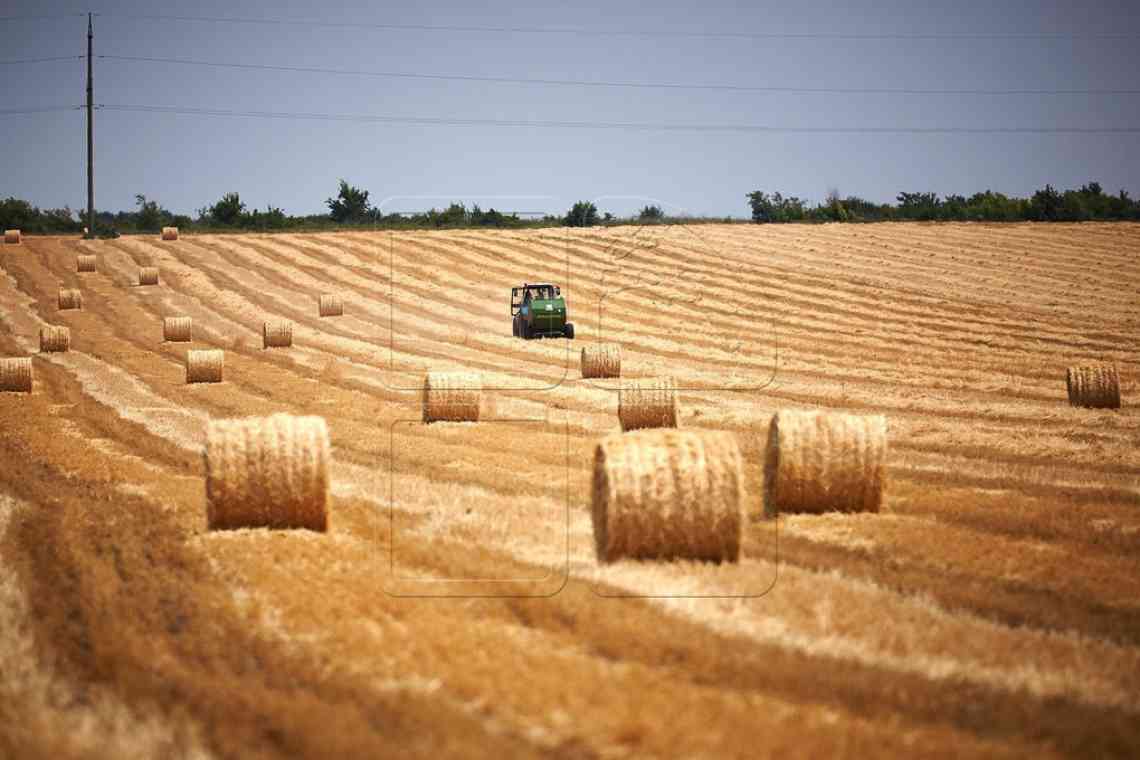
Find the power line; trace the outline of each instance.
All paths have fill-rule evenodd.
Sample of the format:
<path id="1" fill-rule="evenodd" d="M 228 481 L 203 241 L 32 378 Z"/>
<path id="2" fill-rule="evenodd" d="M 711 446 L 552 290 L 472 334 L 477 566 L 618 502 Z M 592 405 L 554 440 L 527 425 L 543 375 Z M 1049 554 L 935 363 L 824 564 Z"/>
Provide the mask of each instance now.
<path id="1" fill-rule="evenodd" d="M 99 109 L 112 111 L 293 120 L 404 124 L 431 126 L 471 126 L 621 130 L 680 132 L 795 133 L 833 134 L 1140 134 L 1140 126 L 1116 127 L 966 127 L 950 126 L 928 127 L 821 127 L 732 124 L 672 124 L 668 123 L 494 119 L 292 112 L 249 111 L 171 106 L 116 104 L 100 104 Z"/>
<path id="2" fill-rule="evenodd" d="M 1140 89 L 970 89 L 798 87 L 784 86 L 636 82 L 607 80 L 603 81 L 465 75 L 357 70 L 285 65 L 209 61 L 196 59 L 113 55 L 100 55 L 101 59 L 130 62 L 161 63 L 192 66 L 239 69 L 406 79 L 518 84 L 527 85 L 678 90 L 700 90 L 742 92 L 829 94 L 942 95 L 988 95 L 1001 96 L 1026 95 L 1139 95 Z"/>
<path id="3" fill-rule="evenodd" d="M 67 60 L 79 60 L 85 58 L 85 56 L 79 55 L 73 55 L 71 56 L 60 56 L 30 59 L 0 60 L 0 65 L 31 64 Z"/>
<path id="4" fill-rule="evenodd" d="M 87 13 L 65 13 L 63 14 L 45 14 L 18 16 L 0 16 L 0 22 L 12 22 L 41 20 L 52 20 L 64 18 L 85 17 Z"/>
<path id="5" fill-rule="evenodd" d="M 124 18 L 135 20 L 297 26 L 324 28 L 405 31 L 562 35 L 619 37 L 710 38 L 757 40 L 784 39 L 856 40 L 1051 40 L 1082 39 L 1095 40 L 1140 38 L 1140 32 L 1094 33 L 876 33 L 682 31 L 635 29 L 594 29 L 574 27 L 502 26 L 380 23 L 374 22 L 337 22 L 265 17 L 261 18 L 118 13 L 101 13 L 96 16 Z"/>
<path id="6" fill-rule="evenodd" d="M 20 115 L 67 111 L 81 110 L 84 106 L 52 106 L 50 107 L 44 107 L 17 109 L 0 109 L 0 116 Z"/>

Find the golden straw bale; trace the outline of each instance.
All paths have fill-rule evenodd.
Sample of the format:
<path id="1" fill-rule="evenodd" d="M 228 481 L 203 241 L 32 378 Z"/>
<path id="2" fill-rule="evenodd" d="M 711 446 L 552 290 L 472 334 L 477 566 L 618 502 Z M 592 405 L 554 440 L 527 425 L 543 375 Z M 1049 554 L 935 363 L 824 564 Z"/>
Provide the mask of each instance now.
<path id="1" fill-rule="evenodd" d="M 278 347 L 291 347 L 293 340 L 293 326 L 292 322 L 283 320 L 263 323 L 263 348 Z"/>
<path id="2" fill-rule="evenodd" d="M 282 529 L 300 528 L 323 532 L 327 529 L 330 447 L 328 428 L 323 417 L 276 414 L 267 417 L 227 420 L 211 420 L 208 424 L 205 449 L 207 516 L 209 529 L 271 528 Z"/>
<path id="3" fill-rule="evenodd" d="M 596 343 L 584 346 L 581 351 L 581 374 L 583 378 L 607 378 L 620 377 L 621 371 L 621 345 L 613 343 Z"/>
<path id="4" fill-rule="evenodd" d="M 1069 404 L 1075 407 L 1109 409 L 1119 409 L 1121 405 L 1121 397 L 1119 373 L 1116 364 L 1100 364 L 1068 367 L 1066 379 Z"/>
<path id="5" fill-rule="evenodd" d="M 645 428 L 677 428 L 679 408 L 675 379 L 671 377 L 662 377 L 630 381 L 619 389 L 618 408 L 619 420 L 623 431 Z"/>
<path id="6" fill-rule="evenodd" d="M 214 383 L 223 382 L 224 350 L 189 350 L 187 354 L 186 367 L 186 383 Z"/>
<path id="7" fill-rule="evenodd" d="M 46 325 L 40 328 L 40 352 L 65 352 L 69 350 L 70 346 L 70 332 L 69 327 L 65 326 L 51 325 Z"/>
<path id="8" fill-rule="evenodd" d="M 4 235 L 4 240 L 5 244 L 20 244 L 22 241 L 22 234 L 20 229 L 6 229 Z"/>
<path id="9" fill-rule="evenodd" d="M 319 296 L 319 316 L 323 317 L 342 316 L 344 311 L 343 301 L 340 296 L 331 294 L 323 294 Z"/>
<path id="10" fill-rule="evenodd" d="M 82 273 L 91 273 L 96 272 L 97 266 L 97 256 L 93 254 L 79 254 L 77 257 L 77 272 Z"/>
<path id="11" fill-rule="evenodd" d="M 773 415 L 769 426 L 764 469 L 764 497 L 766 514 L 773 516 L 781 512 L 823 513 L 828 512 L 879 512 L 886 484 L 887 420 L 882 415 L 860 416 L 838 413 L 782 411 Z"/>
<path id="12" fill-rule="evenodd" d="M 33 382 L 32 361 L 30 357 L 15 357 L 13 358 L 0 358 L 0 391 L 7 392 L 20 392 L 31 393 Z"/>
<path id="13" fill-rule="evenodd" d="M 58 295 L 58 306 L 59 310 L 69 310 L 82 309 L 82 294 L 80 290 L 76 289 L 70 289 L 60 288 Z"/>
<path id="14" fill-rule="evenodd" d="M 192 341 L 192 319 L 187 316 L 182 316 L 178 317 L 168 317 L 163 319 L 163 337 L 164 341 L 173 342 L 188 342 Z"/>
<path id="15" fill-rule="evenodd" d="M 454 373 L 430 372 L 425 375 L 423 390 L 423 422 L 444 421 L 479 421 L 482 386 L 481 376 L 477 373 Z"/>
<path id="16" fill-rule="evenodd" d="M 179 231 L 177 227 L 168 227 L 162 227 L 161 238 L 164 241 L 174 241 L 179 239 Z"/>
<path id="17" fill-rule="evenodd" d="M 157 267 L 143 267 L 139 269 L 138 285 L 143 286 L 158 285 L 159 281 L 159 271 Z"/>
<path id="18" fill-rule="evenodd" d="M 596 446 L 593 471 L 592 514 L 597 558 L 605 563 L 619 559 L 692 559 L 722 561 L 738 560 L 743 526 L 744 481 L 741 454 L 735 438 L 729 433 L 714 431 L 644 430 L 607 436 Z"/>

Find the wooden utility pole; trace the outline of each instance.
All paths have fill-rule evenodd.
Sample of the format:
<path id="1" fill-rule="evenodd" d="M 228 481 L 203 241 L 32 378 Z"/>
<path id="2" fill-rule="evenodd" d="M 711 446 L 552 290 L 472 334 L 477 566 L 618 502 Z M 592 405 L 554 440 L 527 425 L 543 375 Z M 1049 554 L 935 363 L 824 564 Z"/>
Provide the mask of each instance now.
<path id="1" fill-rule="evenodd" d="M 87 179 L 87 239 L 95 238 L 94 178 L 93 107 L 93 37 L 92 14 L 89 12 L 89 20 L 87 40 Z"/>

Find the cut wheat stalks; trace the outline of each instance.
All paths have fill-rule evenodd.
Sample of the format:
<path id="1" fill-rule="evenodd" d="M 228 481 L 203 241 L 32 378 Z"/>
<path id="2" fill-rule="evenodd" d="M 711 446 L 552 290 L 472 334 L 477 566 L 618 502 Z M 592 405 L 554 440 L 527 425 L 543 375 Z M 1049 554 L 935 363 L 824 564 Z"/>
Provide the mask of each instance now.
<path id="1" fill-rule="evenodd" d="M 30 357 L 14 357 L 12 358 L 0 358 L 0 391 L 7 392 L 16 392 L 31 393 L 33 382 L 32 361 Z"/>
<path id="2" fill-rule="evenodd" d="M 329 294 L 323 294 L 319 296 L 319 317 L 325 317 L 342 316 L 344 311 L 343 302 L 340 296 Z"/>
<path id="3" fill-rule="evenodd" d="M 293 325 L 291 321 L 281 321 L 267 322 L 263 323 L 263 348 L 280 347 L 291 347 L 293 340 Z"/>
<path id="4" fill-rule="evenodd" d="M 714 431 L 645 430 L 607 436 L 595 448 L 592 496 L 592 515 L 597 558 L 604 563 L 621 559 L 682 559 L 736 561 L 739 557 L 743 524 L 744 483 L 741 453 L 734 437 L 729 433 Z"/>
<path id="5" fill-rule="evenodd" d="M 58 295 L 58 306 L 59 310 L 71 310 L 82 309 L 82 294 L 80 290 L 76 289 L 68 289 L 60 288 Z"/>
<path id="6" fill-rule="evenodd" d="M 219 383 L 223 380 L 224 350 L 188 350 L 186 364 L 186 383 Z"/>
<path id="7" fill-rule="evenodd" d="M 1121 397 L 1119 373 L 1116 364 L 1103 364 L 1068 367 L 1066 379 L 1069 404 L 1075 407 L 1107 409 L 1119 409 L 1121 405 Z"/>
<path id="8" fill-rule="evenodd" d="M 454 373 L 430 372 L 425 375 L 423 390 L 423 422 L 428 423 L 438 421 L 462 421 L 475 422 L 479 420 L 482 391 L 481 375 L 474 373 Z"/>
<path id="9" fill-rule="evenodd" d="M 781 512 L 815 513 L 834 512 L 879 512 L 886 483 L 887 422 L 884 416 L 860 416 L 838 413 L 782 411 L 773 415 L 769 428 L 764 467 L 764 492 L 765 514 L 774 516 Z"/>
<path id="10" fill-rule="evenodd" d="M 208 423 L 205 450 L 207 513 L 208 527 L 212 530 L 250 528 L 303 529 L 324 532 L 327 528 L 330 449 L 328 429 L 324 418 L 276 414 L 268 417 L 227 420 L 212 420 Z"/>
<path id="11" fill-rule="evenodd" d="M 79 254 L 77 257 L 77 272 L 82 273 L 92 273 L 97 271 L 97 257 L 93 254 Z"/>
<path id="12" fill-rule="evenodd" d="M 618 393 L 618 416 L 623 431 L 645 428 L 676 428 L 679 409 L 675 380 L 671 377 L 661 377 L 636 380 L 623 384 Z"/>
<path id="13" fill-rule="evenodd" d="M 192 342 L 192 317 L 184 316 L 179 317 L 168 317 L 163 319 L 163 340 L 169 342 Z"/>
<path id="14" fill-rule="evenodd" d="M 612 343 L 598 343 L 584 346 L 581 351 L 581 374 L 583 378 L 611 378 L 620 377 L 621 371 L 621 345 Z"/>
<path id="15" fill-rule="evenodd" d="M 22 234 L 20 229 L 6 229 L 4 235 L 4 240 L 5 244 L 20 244 L 22 241 Z"/>
<path id="16" fill-rule="evenodd" d="M 179 237 L 179 231 L 177 227 L 162 227 L 161 238 L 164 241 L 176 241 Z"/>
<path id="17" fill-rule="evenodd" d="M 159 271 L 157 267 L 143 267 L 139 269 L 138 282 L 139 286 L 149 286 L 158 285 L 159 281 Z"/>
<path id="18" fill-rule="evenodd" d="M 69 350 L 70 346 L 70 331 L 67 326 L 49 325 L 42 326 L 39 333 L 40 343 L 40 351 L 46 353 L 65 352 Z"/>

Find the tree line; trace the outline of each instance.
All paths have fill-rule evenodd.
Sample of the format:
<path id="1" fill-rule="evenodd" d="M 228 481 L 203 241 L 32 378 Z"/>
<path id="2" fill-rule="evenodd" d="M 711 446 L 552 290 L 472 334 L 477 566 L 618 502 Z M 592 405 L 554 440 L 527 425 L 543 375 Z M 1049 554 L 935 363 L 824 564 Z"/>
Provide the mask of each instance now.
<path id="1" fill-rule="evenodd" d="M 1059 191 L 1048 184 L 1028 198 L 1011 197 L 989 190 L 967 197 L 960 195 L 939 196 L 932 192 L 900 192 L 895 203 L 878 204 L 855 196 L 840 197 L 837 191 L 831 191 L 823 202 L 813 205 L 797 197 L 756 191 L 747 194 L 753 222 L 761 223 L 818 222 L 945 221 L 1010 222 L 1023 221 L 1056 222 L 1104 221 L 1140 221 L 1140 199 L 1132 199 L 1125 189 L 1114 195 L 1106 194 L 1098 182 L 1090 182 L 1074 190 Z"/>
<path id="2" fill-rule="evenodd" d="M 175 214 L 141 193 L 132 211 L 97 211 L 95 234 L 108 238 L 123 233 L 158 232 L 164 225 L 199 231 L 259 231 L 336 229 L 347 226 L 367 226 L 386 229 L 509 228 L 564 226 L 575 227 L 633 223 L 644 224 L 734 222 L 732 218 L 669 217 L 658 205 L 645 205 L 633 216 L 620 218 L 609 212 L 600 212 L 593 202 L 578 201 L 563 215 L 547 215 L 537 219 L 522 219 L 516 214 L 453 202 L 446 208 L 414 213 L 386 213 L 371 203 L 369 192 L 340 179 L 336 195 L 326 199 L 327 214 L 290 215 L 272 204 L 263 209 L 250 209 L 237 192 L 226 193 L 218 201 L 197 210 L 196 216 Z M 934 192 L 901 192 L 894 203 L 878 203 L 832 191 L 823 202 L 813 204 L 794 196 L 756 191 L 746 194 L 753 223 L 921 221 L 1140 221 L 1140 203 L 1123 190 L 1114 195 L 1106 194 L 1098 182 L 1090 182 L 1075 190 L 1059 191 L 1050 185 L 1023 199 L 988 190 L 971 196 L 951 195 L 940 197 Z M 86 228 L 81 213 L 67 207 L 43 210 L 15 197 L 0 200 L 0 229 L 18 228 L 30 234 L 79 233 Z"/>

